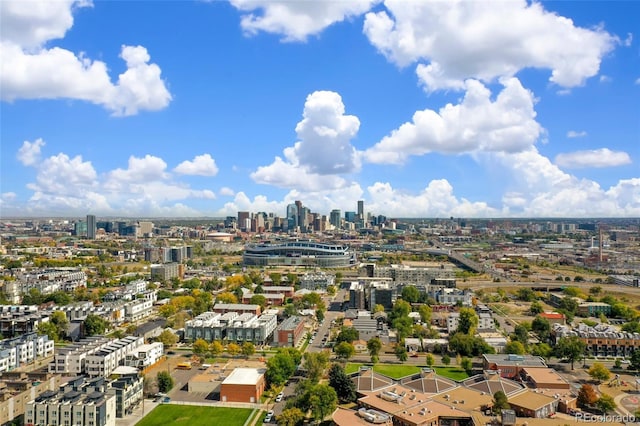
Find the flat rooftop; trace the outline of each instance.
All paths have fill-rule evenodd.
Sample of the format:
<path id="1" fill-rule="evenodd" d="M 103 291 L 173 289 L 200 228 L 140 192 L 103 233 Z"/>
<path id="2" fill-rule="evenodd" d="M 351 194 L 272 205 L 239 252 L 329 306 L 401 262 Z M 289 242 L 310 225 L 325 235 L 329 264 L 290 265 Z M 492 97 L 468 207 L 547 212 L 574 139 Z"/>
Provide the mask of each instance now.
<path id="1" fill-rule="evenodd" d="M 256 385 L 264 375 L 266 370 L 262 368 L 237 368 L 221 383 L 224 385 L 232 384 L 239 385 Z"/>

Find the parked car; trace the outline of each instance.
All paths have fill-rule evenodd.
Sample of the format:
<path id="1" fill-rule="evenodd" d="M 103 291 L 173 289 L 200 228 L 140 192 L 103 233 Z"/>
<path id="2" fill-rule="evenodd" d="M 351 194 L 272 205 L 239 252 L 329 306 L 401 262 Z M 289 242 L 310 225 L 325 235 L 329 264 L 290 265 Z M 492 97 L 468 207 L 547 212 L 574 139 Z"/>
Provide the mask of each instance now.
<path id="1" fill-rule="evenodd" d="M 283 392 L 281 392 L 276 396 L 275 401 L 277 402 L 281 402 L 284 396 Z"/>

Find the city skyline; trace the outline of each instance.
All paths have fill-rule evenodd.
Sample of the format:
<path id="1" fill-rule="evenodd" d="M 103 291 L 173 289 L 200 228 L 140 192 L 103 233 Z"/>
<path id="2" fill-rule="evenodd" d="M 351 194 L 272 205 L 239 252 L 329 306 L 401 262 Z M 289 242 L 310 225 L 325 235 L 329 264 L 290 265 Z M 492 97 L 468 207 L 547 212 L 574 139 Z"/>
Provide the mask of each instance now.
<path id="1" fill-rule="evenodd" d="M 636 31 L 640 6 L 635 2 L 505 2 L 414 2 L 370 0 L 320 3 L 231 0 L 227 2 L 64 2 L 0 2 L 1 101 L 0 217 L 225 217 L 241 211 L 285 213 L 295 199 L 328 216 L 333 209 L 358 212 L 357 201 L 364 200 L 365 211 L 391 217 L 544 218 L 640 217 L 640 57 Z"/>

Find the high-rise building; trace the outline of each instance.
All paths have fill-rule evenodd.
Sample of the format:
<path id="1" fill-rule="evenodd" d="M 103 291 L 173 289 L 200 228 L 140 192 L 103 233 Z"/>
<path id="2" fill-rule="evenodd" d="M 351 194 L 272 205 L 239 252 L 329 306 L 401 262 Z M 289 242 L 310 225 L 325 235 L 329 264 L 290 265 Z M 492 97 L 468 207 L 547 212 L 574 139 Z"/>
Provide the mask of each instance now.
<path id="1" fill-rule="evenodd" d="M 336 228 L 340 228 L 341 222 L 341 213 L 340 209 L 335 209 L 330 212 L 329 222 Z"/>
<path id="2" fill-rule="evenodd" d="M 363 218 L 364 220 L 364 200 L 359 200 L 357 203 L 357 211 L 358 219 L 362 220 Z"/>
<path id="3" fill-rule="evenodd" d="M 286 225 L 288 230 L 293 230 L 298 226 L 299 212 L 297 204 L 287 204 L 286 219 Z"/>
<path id="4" fill-rule="evenodd" d="M 96 238 L 97 224 L 95 215 L 87 215 L 86 217 L 87 229 L 87 238 L 92 240 Z"/>
<path id="5" fill-rule="evenodd" d="M 250 212 L 246 211 L 238 211 L 238 221 L 237 219 L 238 226 L 241 230 L 245 231 L 249 231 L 251 226 L 251 216 Z"/>

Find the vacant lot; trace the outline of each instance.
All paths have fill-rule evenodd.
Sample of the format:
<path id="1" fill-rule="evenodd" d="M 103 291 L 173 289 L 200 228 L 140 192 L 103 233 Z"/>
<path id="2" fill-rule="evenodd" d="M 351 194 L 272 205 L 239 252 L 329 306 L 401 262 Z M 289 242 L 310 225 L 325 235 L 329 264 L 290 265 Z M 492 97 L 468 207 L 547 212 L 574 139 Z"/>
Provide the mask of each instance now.
<path id="1" fill-rule="evenodd" d="M 196 426 L 220 425 L 231 426 L 243 426 L 253 410 L 248 409 L 217 407 L 211 407 L 184 405 L 165 404 L 157 407 L 136 424 L 139 426 L 160 426 L 173 425 Z"/>

